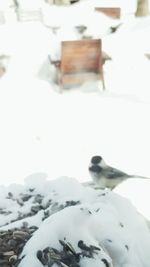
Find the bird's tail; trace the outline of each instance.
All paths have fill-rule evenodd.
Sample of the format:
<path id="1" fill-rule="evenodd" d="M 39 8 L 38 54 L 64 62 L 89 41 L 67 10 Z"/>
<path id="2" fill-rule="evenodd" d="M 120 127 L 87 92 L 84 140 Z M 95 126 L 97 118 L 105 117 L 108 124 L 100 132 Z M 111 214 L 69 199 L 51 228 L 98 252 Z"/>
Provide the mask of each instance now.
<path id="1" fill-rule="evenodd" d="M 143 179 L 150 179 L 150 177 L 141 176 L 137 175 L 130 175 L 130 178 L 134 178 Z"/>

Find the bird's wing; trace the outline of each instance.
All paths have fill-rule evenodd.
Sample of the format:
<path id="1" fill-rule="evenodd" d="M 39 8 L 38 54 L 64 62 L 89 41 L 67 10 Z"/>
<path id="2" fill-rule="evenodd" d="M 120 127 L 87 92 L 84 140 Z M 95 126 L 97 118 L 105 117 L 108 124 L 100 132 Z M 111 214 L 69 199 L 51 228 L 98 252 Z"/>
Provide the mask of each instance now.
<path id="1" fill-rule="evenodd" d="M 119 170 L 112 167 L 108 167 L 110 168 L 107 168 L 106 173 L 107 171 L 107 177 L 110 179 L 122 177 L 129 177 L 129 175 Z"/>

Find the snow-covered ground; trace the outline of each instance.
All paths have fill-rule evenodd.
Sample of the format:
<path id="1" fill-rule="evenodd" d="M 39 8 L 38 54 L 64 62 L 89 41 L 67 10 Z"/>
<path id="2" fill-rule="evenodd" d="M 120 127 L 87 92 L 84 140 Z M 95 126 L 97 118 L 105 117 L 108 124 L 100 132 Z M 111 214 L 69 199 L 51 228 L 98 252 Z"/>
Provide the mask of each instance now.
<path id="1" fill-rule="evenodd" d="M 85 182 L 91 180 L 88 170 L 89 161 L 94 154 L 103 156 L 107 163 L 128 173 L 150 177 L 150 143 L 149 139 L 150 133 L 149 121 L 150 107 L 150 61 L 145 57 L 144 53 L 150 53 L 150 43 L 149 39 L 150 27 L 150 17 L 142 18 L 134 18 L 132 13 L 135 9 L 135 1 L 131 1 L 129 6 L 120 1 L 123 12 L 120 20 L 110 19 L 101 14 L 94 13 L 94 6 L 98 2 L 85 0 L 77 4 L 67 7 L 48 6 L 40 1 L 36 1 L 36 6 L 32 3 L 32 8 L 42 8 L 43 16 L 43 22 L 17 22 L 14 10 L 9 1 L 4 1 L 0 9 L 5 11 L 6 23 L 0 25 L 0 55 L 8 55 L 10 59 L 6 63 L 6 74 L 0 78 L 0 185 L 1 208 L 14 210 L 9 219 L 1 215 L 1 226 L 16 218 L 20 207 L 5 198 L 9 190 L 18 194 L 25 190 L 24 177 L 33 174 L 31 178 L 36 177 L 33 185 L 40 194 L 45 194 L 44 198 L 48 199 L 47 194 L 51 194 L 49 187 L 52 182 L 57 192 L 55 200 L 60 201 L 58 196 L 62 190 L 64 200 L 80 200 L 82 205 L 92 212 L 102 207 L 109 221 L 103 221 L 100 214 L 92 215 L 90 219 L 86 218 L 87 214 L 82 215 L 78 206 L 67 208 L 42 222 L 43 211 L 38 212 L 37 216 L 28 221 L 40 228 L 25 250 L 30 252 L 29 256 L 32 260 L 32 267 L 41 267 L 40 263 L 35 260 L 34 251 L 30 251 L 30 247 L 34 248 L 35 240 L 38 240 L 46 224 L 53 224 L 53 220 L 62 221 L 62 225 L 58 225 L 57 233 L 62 232 L 63 225 L 77 217 L 81 219 L 81 231 L 76 239 L 83 239 L 89 245 L 102 246 L 102 258 L 104 255 L 111 261 L 103 248 L 107 249 L 110 255 L 118 254 L 118 246 L 127 243 L 126 250 L 120 251 L 124 262 L 116 262 L 113 266 L 134 267 L 149 267 L 149 252 L 142 255 L 143 251 L 149 250 L 148 231 L 145 223 L 130 204 L 124 200 L 123 196 L 129 199 L 136 208 L 146 219 L 150 220 L 149 205 L 150 180 L 131 180 L 123 183 L 115 189 L 115 193 L 109 193 L 104 200 L 97 203 L 97 192 L 89 188 L 82 188 L 78 182 Z M 48 59 L 48 54 L 53 58 L 60 58 L 60 45 L 62 40 L 78 39 L 79 36 L 74 28 L 81 23 L 88 27 L 86 33 L 94 38 L 102 38 L 103 50 L 112 57 L 112 61 L 107 62 L 104 66 L 104 70 L 106 85 L 106 91 L 102 91 L 101 82 L 89 83 L 77 88 L 65 90 L 60 95 L 59 88 L 54 82 L 55 71 Z M 103 233 L 109 233 L 110 235 L 102 237 L 107 240 L 115 239 L 116 250 L 112 252 L 111 248 L 102 244 L 101 234 L 96 220 L 100 220 Z M 119 242 L 115 237 L 117 221 L 127 224 L 127 228 L 120 233 Z M 42 243 L 38 249 L 43 249 L 47 246 L 53 246 L 58 242 L 58 238 L 64 238 L 59 236 L 50 243 Z M 109 34 L 110 26 L 116 26 L 121 23 L 116 33 Z M 22 213 L 30 212 L 31 200 L 22 209 Z M 41 176 L 54 181 L 38 183 Z M 57 33 L 54 35 L 50 27 L 59 26 Z M 64 178 L 55 181 L 56 177 L 69 176 L 70 182 Z M 19 267 L 29 266 L 29 260 L 25 258 L 25 263 Z M 69 238 L 77 250 L 75 240 L 73 236 Z M 22 6 L 27 5 L 27 1 L 19 1 Z M 91 266 L 101 266 L 99 260 Z M 86 222 L 84 232 L 82 228 L 82 221 Z M 85 259 L 80 266 L 88 266 Z M 100 236 L 97 240 L 94 235 L 98 232 Z M 55 227 L 51 226 L 51 232 L 56 231 Z M 128 256 L 128 246 L 132 248 Z M 73 227 L 71 233 L 77 230 Z M 109 229 L 110 221 L 113 226 Z M 78 179 L 74 183 L 72 178 Z M 16 227 L 21 226 L 18 221 Z M 101 255 L 97 255 L 98 259 L 101 259 Z M 130 218 L 131 224 L 126 220 Z M 124 210 L 124 215 L 120 212 Z M 145 248 L 141 248 L 142 244 Z"/>
<path id="2" fill-rule="evenodd" d="M 107 62 L 104 67 L 106 85 L 107 89 L 104 93 L 99 83 L 86 84 L 81 87 L 64 91 L 62 95 L 58 93 L 59 89 L 53 82 L 55 72 L 53 67 L 49 65 L 48 56 L 59 57 L 61 40 L 68 39 L 78 39 L 79 37 L 73 27 L 78 24 L 78 15 L 71 25 L 63 25 L 55 36 L 50 29 L 46 27 L 40 22 L 22 22 L 12 21 L 0 26 L 1 41 L 0 46 L 0 54 L 5 54 L 10 56 L 6 74 L 0 80 L 0 105 L 1 113 L 0 152 L 1 166 L 0 170 L 1 184 L 8 184 L 14 182 L 22 182 L 25 176 L 33 172 L 44 171 L 52 178 L 64 175 L 76 177 L 82 182 L 90 179 L 87 168 L 91 156 L 96 153 L 105 157 L 109 164 L 131 173 L 150 176 L 149 154 L 150 148 L 148 120 L 149 122 L 150 96 L 149 90 L 150 80 L 149 70 L 150 62 L 143 54 L 149 51 L 149 22 L 150 18 L 136 19 L 131 16 L 121 20 L 122 24 L 115 34 L 108 34 L 110 25 L 117 25 L 120 21 L 109 19 L 103 15 L 92 12 L 83 12 L 85 5 L 90 6 L 90 1 L 81 1 L 80 3 L 66 8 L 72 15 L 75 9 L 81 11 L 77 13 L 83 14 L 91 34 L 102 37 L 103 49 L 112 57 L 112 61 Z M 66 9 L 54 6 L 47 9 L 55 14 L 59 11 L 62 18 L 66 17 Z M 49 26 L 53 26 L 53 18 L 59 22 L 58 17 L 50 16 Z M 88 13 L 93 20 L 88 20 Z"/>
<path id="3" fill-rule="evenodd" d="M 30 229 L 31 226 L 39 227 L 27 242 L 20 256 L 20 263 L 14 266 L 24 267 L 28 265 L 33 267 L 54 266 L 78 266 L 125 267 L 148 267 L 150 258 L 149 252 L 150 242 L 150 235 L 149 230 L 145 221 L 132 205 L 127 200 L 111 191 L 97 190 L 81 185 L 77 180 L 65 177 L 49 181 L 42 174 L 27 177 L 24 186 L 10 186 L 6 188 L 0 187 L 0 193 L 1 209 L 4 213 L 0 215 L 0 231 L 3 231 L 20 228 L 23 224 Z M 22 235 L 27 235 L 27 232 L 19 232 L 15 231 L 14 236 L 16 235 L 16 243 Z M 64 244 L 70 246 L 71 250 L 62 250 Z"/>

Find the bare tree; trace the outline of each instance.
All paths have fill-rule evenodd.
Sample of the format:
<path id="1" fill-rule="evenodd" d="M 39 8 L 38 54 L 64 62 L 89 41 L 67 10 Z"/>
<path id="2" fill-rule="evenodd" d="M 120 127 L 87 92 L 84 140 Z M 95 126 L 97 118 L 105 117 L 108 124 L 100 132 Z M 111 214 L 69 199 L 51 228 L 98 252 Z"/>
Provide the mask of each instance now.
<path id="1" fill-rule="evenodd" d="M 141 16 L 145 16 L 149 15 L 149 0 L 137 0 L 137 9 L 135 15 L 135 16 L 140 17 Z"/>

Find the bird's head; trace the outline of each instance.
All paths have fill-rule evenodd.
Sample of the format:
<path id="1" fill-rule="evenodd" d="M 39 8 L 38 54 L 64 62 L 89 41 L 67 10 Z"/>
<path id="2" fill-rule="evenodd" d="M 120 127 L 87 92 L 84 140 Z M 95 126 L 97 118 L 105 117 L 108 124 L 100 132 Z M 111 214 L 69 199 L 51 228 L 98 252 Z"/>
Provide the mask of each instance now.
<path id="1" fill-rule="evenodd" d="M 92 157 L 90 162 L 90 166 L 97 165 L 95 166 L 100 166 L 102 168 L 106 167 L 106 164 L 101 156 L 97 155 Z"/>

